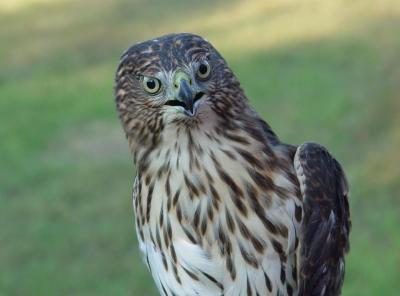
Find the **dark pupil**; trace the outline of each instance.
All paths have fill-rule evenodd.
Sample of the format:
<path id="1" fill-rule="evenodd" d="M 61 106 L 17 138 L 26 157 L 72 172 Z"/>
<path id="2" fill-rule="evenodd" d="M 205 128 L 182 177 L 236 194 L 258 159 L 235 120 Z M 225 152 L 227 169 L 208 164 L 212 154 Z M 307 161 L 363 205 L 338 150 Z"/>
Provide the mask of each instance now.
<path id="1" fill-rule="evenodd" d="M 207 73 L 208 68 L 205 64 L 201 64 L 199 68 L 200 75 L 201 74 L 203 75 Z"/>
<path id="2" fill-rule="evenodd" d="M 154 88 L 155 90 L 156 84 L 155 80 L 152 79 L 146 82 L 148 88 L 153 90 Z"/>

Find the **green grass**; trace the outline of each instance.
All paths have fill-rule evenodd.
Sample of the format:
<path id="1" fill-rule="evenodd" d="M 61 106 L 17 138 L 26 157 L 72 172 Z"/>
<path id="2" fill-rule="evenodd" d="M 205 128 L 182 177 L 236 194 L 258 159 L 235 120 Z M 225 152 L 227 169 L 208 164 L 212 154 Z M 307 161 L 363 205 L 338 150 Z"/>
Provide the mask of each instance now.
<path id="1" fill-rule="evenodd" d="M 284 141 L 294 143 L 312 140 L 325 144 L 344 165 L 350 181 L 352 221 L 351 246 L 343 295 L 398 295 L 400 275 L 400 176 L 398 148 L 400 144 L 400 39 L 400 5 L 394 0 L 384 0 L 379 8 L 368 1 L 356 1 L 334 5 L 324 1 L 270 1 L 268 5 L 261 1 L 249 1 L 246 5 L 230 1 L 208 1 L 208 6 L 196 1 L 112 1 L 79 1 L 37 2 L 33 0 L 12 10 L 0 9 L 0 295 L 157 295 L 150 277 L 137 250 L 131 201 L 131 187 L 134 171 L 131 158 L 114 108 L 112 90 L 115 69 L 120 53 L 132 43 L 172 31 L 194 31 L 205 36 L 217 46 L 240 78 L 243 87 L 254 105 Z"/>

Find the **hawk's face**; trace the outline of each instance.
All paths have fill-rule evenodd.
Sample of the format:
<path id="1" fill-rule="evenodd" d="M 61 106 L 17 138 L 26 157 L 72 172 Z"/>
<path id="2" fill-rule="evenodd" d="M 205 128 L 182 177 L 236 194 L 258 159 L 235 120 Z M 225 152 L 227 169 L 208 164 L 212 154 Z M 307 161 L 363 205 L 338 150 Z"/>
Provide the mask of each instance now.
<path id="1" fill-rule="evenodd" d="M 223 59 L 210 43 L 198 36 L 190 34 L 174 34 L 165 36 L 134 45 L 123 54 L 116 76 L 116 96 L 117 108 L 127 134 L 136 138 L 141 144 L 159 135 L 164 128 L 169 127 L 176 128 L 180 125 L 187 125 L 196 124 L 218 114 L 225 116 L 238 104 L 242 96 L 238 81 Z"/>

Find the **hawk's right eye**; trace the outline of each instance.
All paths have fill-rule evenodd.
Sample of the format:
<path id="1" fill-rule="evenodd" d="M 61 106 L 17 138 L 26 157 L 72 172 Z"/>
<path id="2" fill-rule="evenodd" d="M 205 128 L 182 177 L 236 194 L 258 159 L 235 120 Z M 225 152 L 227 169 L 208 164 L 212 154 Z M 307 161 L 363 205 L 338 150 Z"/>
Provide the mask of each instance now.
<path id="1" fill-rule="evenodd" d="M 144 90 L 148 93 L 153 95 L 158 93 L 161 88 L 161 82 L 157 78 L 149 77 L 143 77 L 142 83 L 143 85 Z"/>
<path id="2" fill-rule="evenodd" d="M 201 79 L 203 80 L 207 79 L 210 75 L 211 71 L 211 68 L 208 62 L 204 61 L 203 62 L 199 64 L 197 72 L 197 76 Z"/>

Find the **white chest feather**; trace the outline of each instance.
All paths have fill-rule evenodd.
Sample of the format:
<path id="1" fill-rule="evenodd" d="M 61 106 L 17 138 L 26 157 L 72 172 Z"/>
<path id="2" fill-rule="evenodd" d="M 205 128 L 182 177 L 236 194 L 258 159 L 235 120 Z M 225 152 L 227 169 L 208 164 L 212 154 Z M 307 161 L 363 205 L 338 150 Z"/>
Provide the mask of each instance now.
<path id="1" fill-rule="evenodd" d="M 170 145 L 150 155 L 151 160 L 147 171 L 140 172 L 135 183 L 134 198 L 138 236 L 141 250 L 161 293 L 165 295 L 256 295 L 296 294 L 296 248 L 299 223 L 295 217 L 295 212 L 301 210 L 294 185 L 288 176 L 292 171 L 285 169 L 264 151 L 253 143 L 239 143 L 233 144 L 226 140 L 223 145 L 216 136 L 202 134 L 205 139 L 196 138 L 196 144 L 190 136 L 172 140 Z"/>

